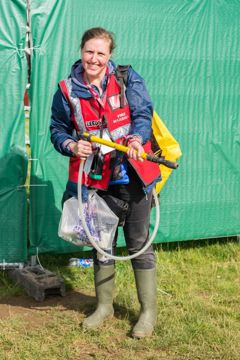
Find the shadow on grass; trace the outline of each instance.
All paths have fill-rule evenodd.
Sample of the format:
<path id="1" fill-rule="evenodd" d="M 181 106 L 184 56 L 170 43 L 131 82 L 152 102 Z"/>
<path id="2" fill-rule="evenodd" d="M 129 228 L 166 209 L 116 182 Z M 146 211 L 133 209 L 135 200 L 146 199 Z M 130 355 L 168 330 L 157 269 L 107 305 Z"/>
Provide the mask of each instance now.
<path id="1" fill-rule="evenodd" d="M 2 310 L 10 307 L 11 311 L 22 309 L 46 311 L 55 308 L 60 311 L 65 310 L 75 311 L 81 315 L 87 316 L 95 310 L 96 304 L 93 283 L 93 273 L 92 269 L 77 268 L 73 269 L 67 266 L 71 257 L 81 258 L 91 258 L 92 253 L 89 251 L 81 251 L 77 253 L 63 254 L 59 255 L 53 254 L 40 254 L 41 264 L 47 269 L 64 278 L 66 285 L 66 296 L 55 295 L 47 296 L 43 302 L 38 302 L 29 296 L 23 291 L 17 292 L 16 295 L 11 295 L 7 292 L 0 299 L 0 310 L 2 305 Z M 154 249 L 164 251 L 177 251 L 181 249 L 201 248 L 217 244 L 223 245 L 227 243 L 238 243 L 238 237 L 230 237 L 228 238 L 208 239 L 202 240 L 154 244 Z M 127 319 L 133 325 L 136 321 L 137 313 L 123 305 L 114 302 L 115 313 L 115 317 L 121 320 Z M 117 248 L 117 255 L 123 256 L 128 254 L 125 248 Z M 11 286 L 10 279 L 9 281 L 4 277 L 5 282 L 2 285 L 7 288 Z"/>
<path id="2" fill-rule="evenodd" d="M 18 284 L 13 284 L 13 281 L 8 277 L 6 271 L 5 282 L 5 287 L 12 286 L 16 289 L 15 294 L 9 294 L 8 292 L 0 298 L 0 305 L 7 305 L 17 311 L 21 308 L 31 310 L 42 310 L 43 312 L 52 308 L 69 310 L 78 312 L 88 317 L 96 308 L 96 300 L 94 290 L 93 273 L 92 268 L 73 268 L 68 266 L 69 260 L 71 257 L 82 258 L 90 258 L 91 252 L 87 251 L 88 252 L 82 252 L 58 255 L 52 254 L 40 254 L 41 265 L 46 269 L 54 273 L 58 276 L 64 279 L 66 290 L 66 295 L 62 296 L 59 294 L 52 294 L 46 295 L 43 301 L 37 301 L 32 297 L 27 294 L 24 288 L 19 288 Z M 136 316 L 135 312 L 118 303 L 114 302 L 115 316 L 118 319 L 127 319 L 132 323 L 136 320 Z M 88 293 L 91 291 L 92 295 Z"/>
<path id="3" fill-rule="evenodd" d="M 68 291 L 66 296 L 54 295 L 48 296 L 41 302 L 36 301 L 35 299 L 27 295 L 23 295 L 7 297 L 0 298 L 0 305 L 5 304 L 12 307 L 21 307 L 30 309 L 45 310 L 50 307 L 50 308 L 59 307 L 63 307 L 70 310 L 79 311 L 83 311 L 83 313 L 87 303 L 87 307 L 93 305 L 95 301 L 94 297 L 85 294 L 81 292 L 75 291 Z"/>

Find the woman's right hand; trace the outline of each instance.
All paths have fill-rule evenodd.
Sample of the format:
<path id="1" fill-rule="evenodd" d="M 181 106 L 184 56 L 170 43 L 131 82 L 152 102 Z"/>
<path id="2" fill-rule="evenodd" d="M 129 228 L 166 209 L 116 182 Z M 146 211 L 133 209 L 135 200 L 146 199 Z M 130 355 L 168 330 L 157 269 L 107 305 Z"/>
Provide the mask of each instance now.
<path id="1" fill-rule="evenodd" d="M 92 145 L 89 141 L 83 140 L 79 140 L 78 142 L 70 143 L 69 146 L 71 150 L 76 157 L 80 157 L 81 159 L 85 159 L 90 155 L 91 155 L 93 151 L 92 149 Z"/>

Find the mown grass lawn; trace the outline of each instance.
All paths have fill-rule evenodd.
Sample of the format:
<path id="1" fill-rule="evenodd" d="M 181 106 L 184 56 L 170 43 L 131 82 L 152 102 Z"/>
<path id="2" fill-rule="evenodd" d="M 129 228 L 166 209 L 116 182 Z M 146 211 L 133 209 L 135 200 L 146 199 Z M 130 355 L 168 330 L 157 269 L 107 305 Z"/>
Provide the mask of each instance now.
<path id="1" fill-rule="evenodd" d="M 158 281 L 158 319 L 155 334 L 151 339 L 133 340 L 130 335 L 131 329 L 137 319 L 138 305 L 133 275 L 130 262 L 117 262 L 116 270 L 115 316 L 98 331 L 84 332 L 81 328 L 81 320 L 93 310 L 95 305 L 92 269 L 71 268 L 67 266 L 70 255 L 55 256 L 40 255 L 42 265 L 63 277 L 67 286 L 67 293 L 65 297 L 53 296 L 40 303 L 29 297 L 9 280 L 5 272 L 0 273 L 0 359 L 23 360 L 47 359 L 84 360 L 97 359 L 132 360 L 130 359 L 147 360 L 157 359 L 176 360 L 186 359 L 193 360 L 240 360 L 240 244 L 233 239 L 226 241 L 202 241 L 156 246 Z M 89 252 L 78 256 L 90 256 Z"/>

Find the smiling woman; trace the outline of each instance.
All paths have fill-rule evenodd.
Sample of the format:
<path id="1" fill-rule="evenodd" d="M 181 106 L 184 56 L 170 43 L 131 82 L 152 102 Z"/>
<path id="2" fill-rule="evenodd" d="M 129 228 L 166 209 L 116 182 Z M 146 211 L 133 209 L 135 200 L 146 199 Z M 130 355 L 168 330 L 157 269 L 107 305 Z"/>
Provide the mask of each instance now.
<path id="1" fill-rule="evenodd" d="M 148 169 L 148 181 L 145 180 L 146 170 L 146 165 L 141 156 L 145 149 L 151 150 L 151 142 L 153 106 L 142 78 L 129 66 L 126 71 L 126 84 L 121 86 L 119 81 L 120 75 L 117 67 L 110 59 L 115 46 L 113 33 L 101 28 L 94 28 L 86 31 L 83 35 L 81 43 L 81 59 L 74 64 L 70 75 L 68 79 L 60 81 L 59 88 L 54 97 L 52 106 L 51 139 L 57 151 L 66 156 L 70 156 L 69 171 L 69 177 L 63 202 L 78 195 L 77 184 L 80 179 L 82 184 L 81 188 L 83 201 L 87 201 L 90 193 L 89 189 L 97 189 L 99 197 L 111 197 L 126 204 L 128 209 L 122 224 L 127 248 L 130 256 L 136 254 L 148 243 L 152 192 L 156 182 L 160 180 L 160 172 L 158 164 L 152 164 Z M 156 281 L 155 254 L 151 246 L 131 260 L 134 273 L 141 310 L 139 319 L 132 332 L 133 337 L 144 337 L 152 334 L 156 321 Z M 95 329 L 114 313 L 113 304 L 114 276 L 114 259 L 104 259 L 93 249 L 95 286 L 97 301 L 97 309 L 93 314 L 84 320 L 83 327 L 89 329 Z M 128 146 L 126 155 L 106 146 L 96 145 L 80 137 L 83 132 Z M 78 179 L 80 159 L 87 159 L 82 178 Z M 116 231 L 110 253 L 115 256 L 118 232 Z"/>
<path id="2" fill-rule="evenodd" d="M 81 46 L 81 50 L 82 64 L 85 71 L 84 74 L 84 80 L 89 84 L 94 84 L 102 93 L 102 88 L 101 83 L 104 76 L 106 72 L 107 64 L 110 59 L 114 46 L 115 48 L 113 34 L 103 29 L 95 28 L 97 29 L 91 29 L 91 31 L 86 31 L 82 39 Z"/>
<path id="3" fill-rule="evenodd" d="M 111 56 L 109 48 L 109 44 L 103 39 L 92 39 L 87 41 L 81 51 L 82 59 L 82 64 L 85 70 L 84 75 L 84 81 L 85 79 L 89 85 L 93 84 L 97 86 L 102 91 L 101 83 L 106 71 L 106 66 Z"/>

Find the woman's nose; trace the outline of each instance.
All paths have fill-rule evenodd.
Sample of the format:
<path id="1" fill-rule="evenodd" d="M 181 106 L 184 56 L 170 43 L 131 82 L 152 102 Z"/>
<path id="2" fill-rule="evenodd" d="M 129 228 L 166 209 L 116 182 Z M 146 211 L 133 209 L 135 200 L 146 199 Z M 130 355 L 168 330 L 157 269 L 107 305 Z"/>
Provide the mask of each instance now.
<path id="1" fill-rule="evenodd" d="M 91 60 L 94 62 L 98 61 L 97 60 L 97 55 L 98 54 L 94 53 L 93 52 Z"/>

